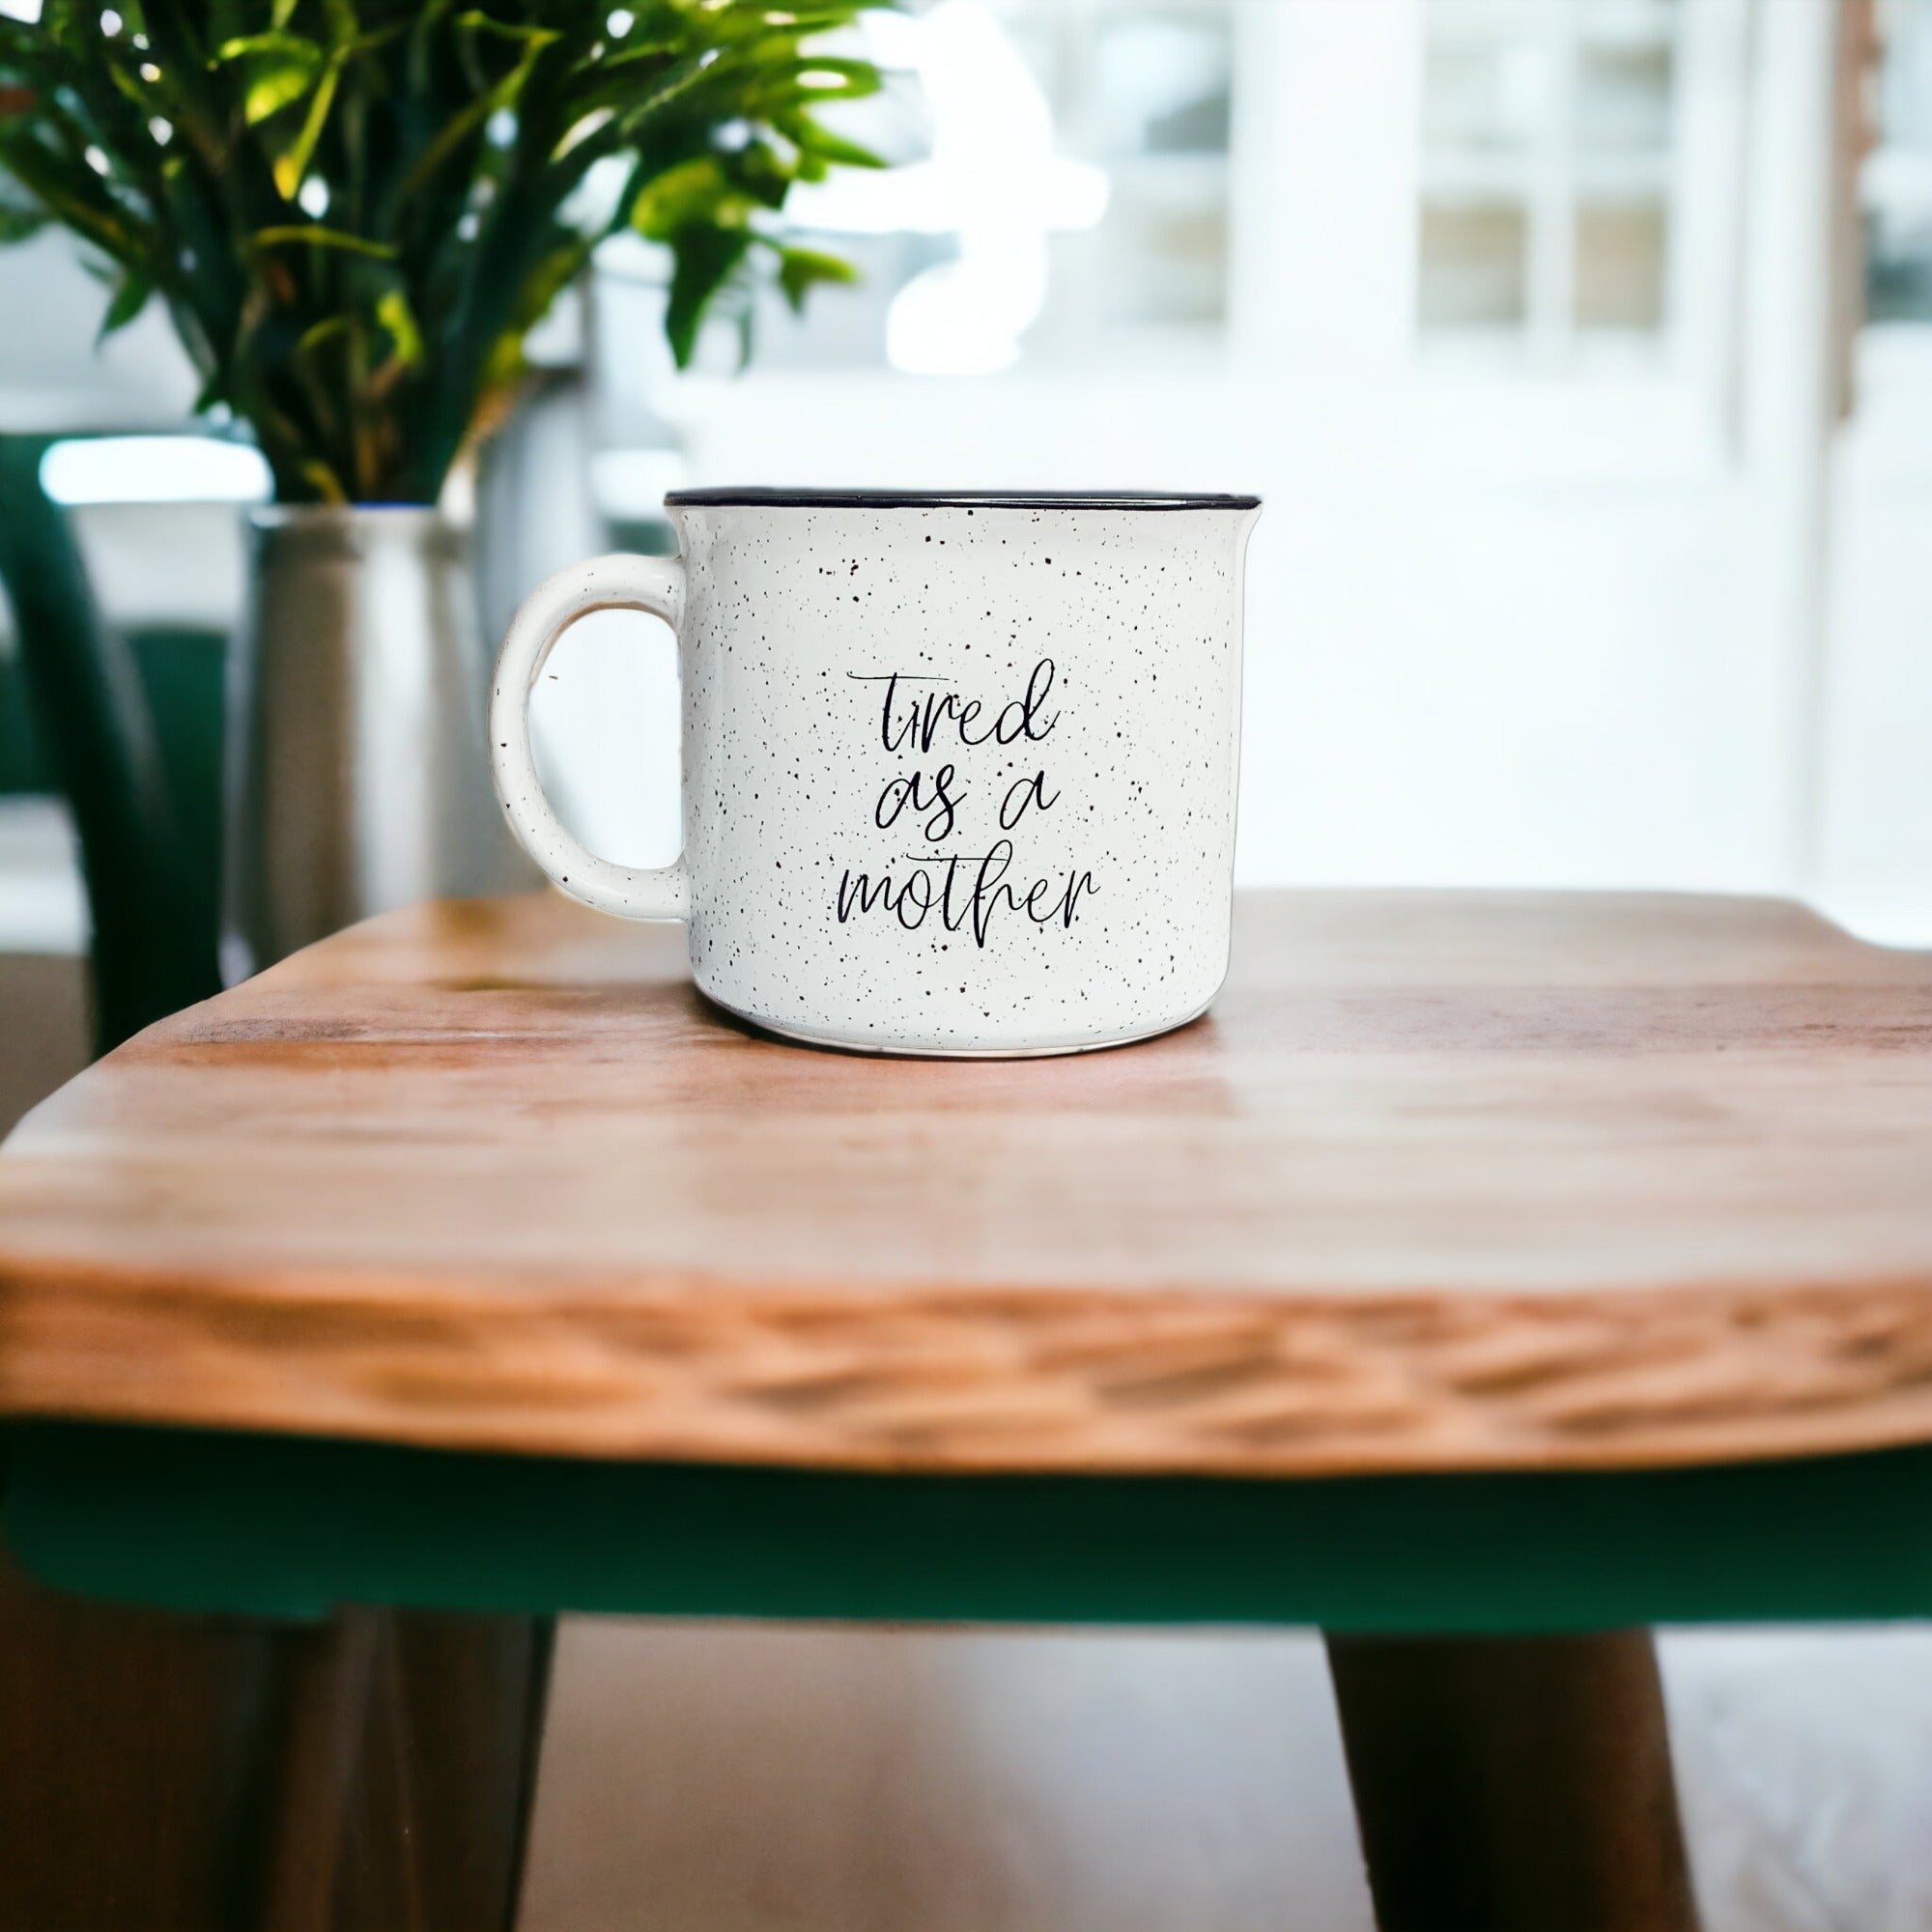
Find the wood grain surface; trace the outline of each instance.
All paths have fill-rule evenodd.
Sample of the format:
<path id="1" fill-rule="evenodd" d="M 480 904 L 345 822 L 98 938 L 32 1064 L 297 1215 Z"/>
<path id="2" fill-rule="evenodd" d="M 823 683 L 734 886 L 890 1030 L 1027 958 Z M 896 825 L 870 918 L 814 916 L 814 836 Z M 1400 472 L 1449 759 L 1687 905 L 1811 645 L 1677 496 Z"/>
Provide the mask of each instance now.
<path id="1" fill-rule="evenodd" d="M 1231 980 L 1209 1018 L 1159 1041 L 1084 1058 L 1012 1063 L 882 1062 L 769 1042 L 722 1016 L 690 988 L 677 929 L 623 925 L 549 895 L 423 907 L 363 925 L 141 1036 L 32 1113 L 0 1155 L 0 1412 L 235 1426 L 525 1451 L 931 1470 L 1292 1472 L 1626 1466 L 1833 1451 L 1932 1438 L 1932 958 L 1865 948 L 1796 905 L 1761 900 L 1617 895 L 1292 894 L 1244 900 Z"/>

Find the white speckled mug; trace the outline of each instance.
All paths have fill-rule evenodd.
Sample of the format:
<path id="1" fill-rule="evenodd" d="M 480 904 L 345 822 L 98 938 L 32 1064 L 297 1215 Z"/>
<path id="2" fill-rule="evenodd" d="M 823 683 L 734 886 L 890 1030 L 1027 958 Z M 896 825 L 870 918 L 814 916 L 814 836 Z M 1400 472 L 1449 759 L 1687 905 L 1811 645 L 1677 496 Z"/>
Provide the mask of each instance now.
<path id="1" fill-rule="evenodd" d="M 716 489 L 668 497 L 680 557 L 606 556 L 562 572 L 540 587 L 513 620 L 497 664 L 490 740 L 499 799 L 524 844 L 566 893 L 620 917 L 686 921 L 694 977 L 709 998 L 763 1029 L 811 1042 L 884 1054 L 1020 1056 L 1090 1050 L 1159 1034 L 1202 1013 L 1224 980 L 1229 948 L 1241 674 L 1243 554 L 1259 501 L 1231 496 L 888 494 Z M 666 869 L 629 868 L 591 855 L 560 823 L 544 799 L 531 757 L 526 710 L 532 685 L 561 633 L 586 611 L 618 606 L 656 613 L 677 631 L 683 696 L 683 856 Z"/>

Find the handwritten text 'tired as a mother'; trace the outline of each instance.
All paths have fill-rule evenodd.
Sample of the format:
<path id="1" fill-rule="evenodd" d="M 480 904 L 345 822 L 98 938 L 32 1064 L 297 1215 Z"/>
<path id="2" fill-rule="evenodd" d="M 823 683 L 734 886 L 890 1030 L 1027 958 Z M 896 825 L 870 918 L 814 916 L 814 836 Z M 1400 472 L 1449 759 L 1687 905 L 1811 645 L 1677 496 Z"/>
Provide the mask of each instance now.
<path id="1" fill-rule="evenodd" d="M 950 932 L 967 928 L 981 949 L 998 915 L 1019 912 L 1036 925 L 1072 925 L 1080 900 L 1096 890 L 1091 872 L 1077 868 L 1020 887 L 1006 880 L 1014 861 L 1013 832 L 1034 815 L 1050 813 L 1061 799 L 1042 767 L 1009 781 L 1000 791 L 996 815 L 999 836 L 990 839 L 966 838 L 966 810 L 973 791 L 952 752 L 984 747 L 1027 749 L 1049 738 L 1062 714 L 1045 710 L 1056 675 L 1052 659 L 1041 658 L 1031 671 L 1023 694 L 989 714 L 987 705 L 945 689 L 952 680 L 931 674 L 848 672 L 852 681 L 878 686 L 877 731 L 888 754 L 919 756 L 921 764 L 887 781 L 873 804 L 873 825 L 882 832 L 901 828 L 915 848 L 876 873 L 844 869 L 837 893 L 837 916 L 842 924 L 860 914 L 884 913 L 914 931 L 935 915 Z"/>

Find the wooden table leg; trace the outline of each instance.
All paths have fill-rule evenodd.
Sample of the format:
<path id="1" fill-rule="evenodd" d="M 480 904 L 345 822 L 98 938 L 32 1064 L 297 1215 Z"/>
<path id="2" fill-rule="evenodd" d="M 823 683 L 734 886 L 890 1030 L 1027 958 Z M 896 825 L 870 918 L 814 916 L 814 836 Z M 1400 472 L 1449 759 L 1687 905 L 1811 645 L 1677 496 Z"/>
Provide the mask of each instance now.
<path id="1" fill-rule="evenodd" d="M 534 1789 L 554 1628 L 550 1620 L 349 1609 L 298 1639 L 294 1647 L 260 1923 L 270 1932 L 357 1932 L 365 1926 L 422 1932 L 512 1932 Z"/>
<path id="2" fill-rule="evenodd" d="M 348 1609 L 313 1627 L 160 1614 L 78 1601 L 38 1588 L 0 1557 L 0 1932 L 508 1932 L 514 1922 L 548 1680 L 552 1627 L 547 1620 Z"/>
<path id="3" fill-rule="evenodd" d="M 1694 1932 L 1695 1914 L 1679 1817 L 1655 1654 L 1648 1632 L 1581 1636 L 1437 1638 L 1328 1635 L 1326 1646 L 1379 1932 Z"/>

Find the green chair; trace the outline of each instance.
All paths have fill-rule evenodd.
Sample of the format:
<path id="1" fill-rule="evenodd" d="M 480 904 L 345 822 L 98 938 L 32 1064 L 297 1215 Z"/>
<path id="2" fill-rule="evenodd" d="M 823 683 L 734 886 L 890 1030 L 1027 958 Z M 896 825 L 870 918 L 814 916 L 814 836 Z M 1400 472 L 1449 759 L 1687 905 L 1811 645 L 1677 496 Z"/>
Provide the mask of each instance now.
<path id="1" fill-rule="evenodd" d="M 201 631 L 149 630 L 125 636 L 102 621 L 70 521 L 41 485 L 41 464 L 55 436 L 0 436 L 0 583 L 12 608 L 19 650 L 13 664 L 0 657 L 0 793 L 58 791 L 68 800 L 78 837 L 90 914 L 94 1030 L 97 1051 L 105 1051 L 150 1023 L 217 991 L 222 639 Z"/>

